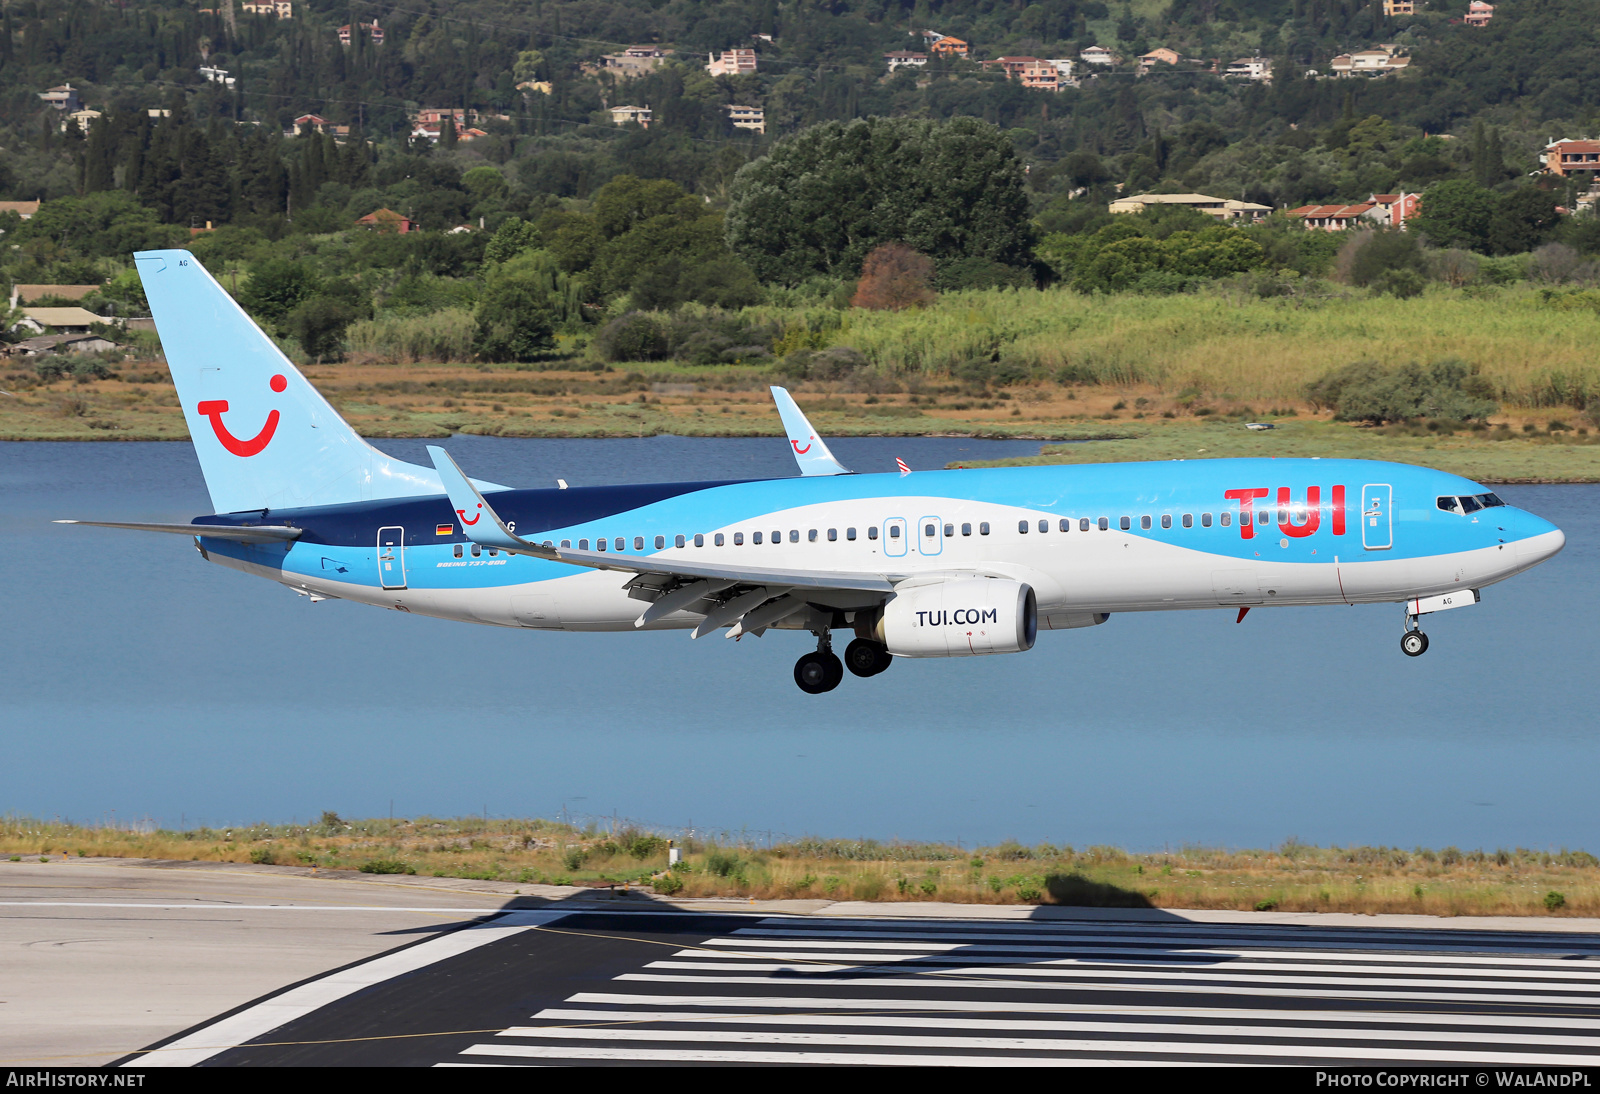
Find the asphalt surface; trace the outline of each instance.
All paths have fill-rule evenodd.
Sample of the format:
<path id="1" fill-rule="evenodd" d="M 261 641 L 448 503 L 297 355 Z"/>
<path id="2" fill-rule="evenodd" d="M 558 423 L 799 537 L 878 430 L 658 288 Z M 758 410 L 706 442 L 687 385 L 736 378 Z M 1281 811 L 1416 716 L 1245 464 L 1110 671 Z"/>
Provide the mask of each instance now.
<path id="1" fill-rule="evenodd" d="M 506 930 L 504 937 L 316 1008 L 242 1046 L 207 1057 L 209 1065 L 888 1064 L 961 1066 L 1173 1063 L 1377 1065 L 1600 1065 L 1600 937 L 1484 932 L 1043 921 L 865 920 L 630 912 L 577 912 Z"/>
<path id="2" fill-rule="evenodd" d="M 123 862 L 0 863 L 0 1064 L 515 1066 L 566 1064 L 828 1064 L 1052 1065 L 1169 1063 L 1371 1065 L 1600 1065 L 1600 923 L 1569 920 L 1483 920 L 804 902 L 758 907 L 732 900 L 687 906 L 431 878 L 308 877 L 303 870 Z"/>

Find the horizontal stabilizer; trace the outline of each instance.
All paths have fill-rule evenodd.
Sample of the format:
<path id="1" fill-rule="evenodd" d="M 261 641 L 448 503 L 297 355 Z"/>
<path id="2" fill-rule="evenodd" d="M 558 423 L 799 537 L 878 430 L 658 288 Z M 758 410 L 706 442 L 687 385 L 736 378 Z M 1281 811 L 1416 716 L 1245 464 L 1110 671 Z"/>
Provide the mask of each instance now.
<path id="1" fill-rule="evenodd" d="M 251 543 L 290 542 L 302 536 L 302 529 L 284 526 L 220 526 L 196 524 L 178 524 L 57 520 L 53 523 L 103 527 L 208 537 Z"/>
<path id="2" fill-rule="evenodd" d="M 802 476 L 828 476 L 852 473 L 838 462 L 786 389 L 774 386 L 770 389 Z"/>

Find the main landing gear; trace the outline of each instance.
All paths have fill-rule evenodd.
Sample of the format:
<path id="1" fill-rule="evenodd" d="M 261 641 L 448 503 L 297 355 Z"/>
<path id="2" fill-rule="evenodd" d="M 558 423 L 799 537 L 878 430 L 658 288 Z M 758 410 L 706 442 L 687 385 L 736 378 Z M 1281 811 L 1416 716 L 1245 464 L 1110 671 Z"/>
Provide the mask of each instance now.
<path id="1" fill-rule="evenodd" d="M 809 694 L 820 694 L 833 690 L 842 681 L 846 666 L 857 677 L 870 677 L 884 671 L 894 659 L 880 642 L 857 638 L 847 646 L 843 661 L 832 652 L 831 635 L 827 630 L 818 633 L 818 649 L 800 658 L 794 667 L 794 677 L 798 686 Z"/>
<path id="2" fill-rule="evenodd" d="M 1406 627 L 1401 640 L 1402 652 L 1411 657 L 1419 657 L 1429 649 L 1429 641 L 1426 635 L 1417 628 L 1416 623 L 1417 617 L 1408 613 L 1406 617 Z"/>

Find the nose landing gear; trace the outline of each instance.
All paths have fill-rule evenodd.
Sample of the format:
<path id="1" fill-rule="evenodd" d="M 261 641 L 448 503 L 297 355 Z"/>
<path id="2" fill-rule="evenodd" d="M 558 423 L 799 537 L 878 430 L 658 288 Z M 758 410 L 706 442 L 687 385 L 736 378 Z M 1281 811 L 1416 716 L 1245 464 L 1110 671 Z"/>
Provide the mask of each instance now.
<path id="1" fill-rule="evenodd" d="M 1406 617 L 1405 628 L 1401 641 L 1401 648 L 1404 654 L 1410 657 L 1419 657 L 1429 649 L 1429 641 L 1426 635 L 1416 627 L 1417 616 L 1408 613 Z"/>

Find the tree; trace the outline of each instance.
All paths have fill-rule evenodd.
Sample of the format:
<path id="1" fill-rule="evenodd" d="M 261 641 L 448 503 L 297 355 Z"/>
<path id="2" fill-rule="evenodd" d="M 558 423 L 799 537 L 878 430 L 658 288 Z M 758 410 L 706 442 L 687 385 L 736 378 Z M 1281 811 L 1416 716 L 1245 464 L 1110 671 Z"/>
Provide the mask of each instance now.
<path id="1" fill-rule="evenodd" d="M 942 123 L 919 119 L 877 117 L 844 123 L 830 122 L 777 142 L 769 155 L 743 168 L 735 180 L 726 221 L 727 244 L 764 280 L 795 284 L 817 275 L 845 277 L 856 275 L 868 253 L 881 244 L 899 241 L 939 263 L 952 258 L 980 257 L 1017 267 L 1028 265 L 1034 241 L 1023 171 L 1008 137 L 995 126 L 966 116 Z"/>
<path id="2" fill-rule="evenodd" d="M 488 271 L 475 314 L 477 325 L 475 348 L 481 359 L 492 361 L 528 361 L 552 347 L 556 325 L 581 322 L 581 283 L 564 272 L 549 251 L 525 251 Z"/>
<path id="3" fill-rule="evenodd" d="M 898 311 L 931 303 L 935 296 L 932 286 L 934 264 L 927 256 L 919 254 L 903 243 L 888 243 L 875 248 L 865 259 L 852 306 L 869 309 Z"/>
<path id="4" fill-rule="evenodd" d="M 244 288 L 238 295 L 239 303 L 261 322 L 274 326 L 297 307 L 317 294 L 321 281 L 307 263 L 283 259 L 269 259 L 255 265 Z"/>
<path id="5" fill-rule="evenodd" d="M 1497 211 L 1497 202 L 1492 192 L 1468 180 L 1454 179 L 1438 183 L 1424 192 L 1420 213 L 1411 223 L 1435 244 L 1443 247 L 1458 246 L 1487 253 L 1490 227 Z"/>

